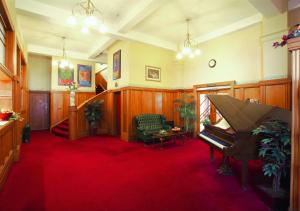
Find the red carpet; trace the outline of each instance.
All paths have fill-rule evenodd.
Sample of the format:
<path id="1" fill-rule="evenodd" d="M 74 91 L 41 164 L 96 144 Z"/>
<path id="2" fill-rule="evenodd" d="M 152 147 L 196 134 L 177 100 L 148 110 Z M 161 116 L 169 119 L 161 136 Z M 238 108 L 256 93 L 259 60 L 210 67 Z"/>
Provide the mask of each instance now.
<path id="1" fill-rule="evenodd" d="M 205 144 L 197 140 L 188 141 L 184 144 L 169 145 L 163 150 L 156 148 L 147 148 L 139 143 L 127 143 L 113 137 L 99 137 L 87 138 L 71 142 L 52 135 L 47 132 L 33 132 L 30 144 L 22 146 L 21 161 L 13 166 L 6 183 L 0 195 L 0 210 L 6 211 L 23 210 L 39 210 L 67 210 L 74 211 L 78 210 L 129 211 L 163 210 L 174 211 L 188 211 L 203 210 L 210 211 L 239 210 L 248 211 L 269 210 L 259 199 L 251 188 L 247 192 L 243 192 L 240 188 L 239 180 L 235 176 L 229 177 L 218 175 L 216 169 L 220 161 L 220 156 L 215 164 L 209 162 L 209 149 Z M 251 172 L 258 171 L 257 166 L 251 165 Z"/>

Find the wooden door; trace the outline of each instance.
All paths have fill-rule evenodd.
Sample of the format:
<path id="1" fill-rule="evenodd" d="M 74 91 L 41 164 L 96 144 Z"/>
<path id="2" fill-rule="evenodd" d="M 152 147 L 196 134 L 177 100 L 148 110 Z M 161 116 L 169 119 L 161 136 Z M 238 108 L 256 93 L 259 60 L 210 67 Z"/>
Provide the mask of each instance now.
<path id="1" fill-rule="evenodd" d="M 32 130 L 45 130 L 49 129 L 49 92 L 31 91 L 30 92 L 30 125 Z"/>

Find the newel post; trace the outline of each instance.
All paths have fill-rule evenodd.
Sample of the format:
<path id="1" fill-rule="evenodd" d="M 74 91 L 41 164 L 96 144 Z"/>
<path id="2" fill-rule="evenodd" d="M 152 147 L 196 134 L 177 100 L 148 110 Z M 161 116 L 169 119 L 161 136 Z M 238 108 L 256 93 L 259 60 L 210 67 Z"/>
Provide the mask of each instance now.
<path id="1" fill-rule="evenodd" d="M 300 138 L 299 134 L 300 120 L 300 102 L 299 98 L 300 94 L 300 36 L 299 38 L 295 38 L 288 40 L 288 48 L 292 55 L 292 137 L 291 135 L 292 141 L 292 150 L 291 173 L 291 177 L 290 200 L 290 211 L 295 211 L 300 209 L 300 194 L 299 196 L 300 188 Z"/>
<path id="2" fill-rule="evenodd" d="M 69 139 L 72 140 L 76 140 L 77 138 L 77 106 L 69 106 Z"/>

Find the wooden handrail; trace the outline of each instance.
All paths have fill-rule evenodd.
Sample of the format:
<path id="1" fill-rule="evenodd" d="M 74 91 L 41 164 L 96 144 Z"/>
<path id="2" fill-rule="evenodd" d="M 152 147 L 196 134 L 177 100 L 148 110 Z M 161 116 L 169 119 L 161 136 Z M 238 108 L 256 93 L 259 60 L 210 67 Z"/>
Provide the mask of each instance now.
<path id="1" fill-rule="evenodd" d="M 107 89 L 106 91 L 104 91 L 96 95 L 91 98 L 89 98 L 89 99 L 85 101 L 81 104 L 78 106 L 77 105 L 77 110 L 81 109 L 84 105 L 92 101 L 96 98 L 107 93 Z"/>

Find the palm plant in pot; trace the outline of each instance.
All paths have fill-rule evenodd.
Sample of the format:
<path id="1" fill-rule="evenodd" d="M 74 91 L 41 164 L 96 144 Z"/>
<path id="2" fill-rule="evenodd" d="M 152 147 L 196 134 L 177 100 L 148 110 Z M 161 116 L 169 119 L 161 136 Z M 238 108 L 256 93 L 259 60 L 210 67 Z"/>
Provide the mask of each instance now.
<path id="1" fill-rule="evenodd" d="M 98 125 L 99 121 L 100 120 L 102 116 L 101 105 L 103 102 L 103 100 L 96 100 L 89 103 L 87 104 L 84 111 L 85 113 L 86 118 L 89 124 L 90 133 L 91 135 L 95 135 L 97 132 Z"/>
<path id="2" fill-rule="evenodd" d="M 272 190 L 265 187 L 261 187 L 263 191 L 268 193 L 275 201 L 276 207 L 288 205 L 288 191 L 281 187 L 284 180 L 288 186 L 289 184 L 289 174 L 291 158 L 291 132 L 288 123 L 278 120 L 271 120 L 262 123 L 259 127 L 253 130 L 253 134 L 259 137 L 260 142 L 259 151 L 259 157 L 261 157 L 263 161 L 263 165 L 262 170 L 264 175 L 268 177 L 272 177 Z"/>
<path id="3" fill-rule="evenodd" d="M 192 95 L 184 94 L 181 99 L 176 100 L 174 101 L 175 105 L 175 110 L 179 112 L 180 116 L 184 121 L 184 129 L 185 131 L 190 133 L 193 131 L 194 125 L 194 121 L 196 120 L 195 103 L 194 97 Z"/>

